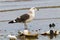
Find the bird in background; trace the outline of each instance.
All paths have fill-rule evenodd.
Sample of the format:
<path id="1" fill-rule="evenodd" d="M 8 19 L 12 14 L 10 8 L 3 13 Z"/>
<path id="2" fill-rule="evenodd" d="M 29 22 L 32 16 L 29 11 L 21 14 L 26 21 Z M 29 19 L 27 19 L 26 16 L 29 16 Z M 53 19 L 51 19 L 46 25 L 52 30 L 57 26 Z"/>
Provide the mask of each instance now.
<path id="1" fill-rule="evenodd" d="M 53 27 L 54 29 L 55 25 L 54 23 L 51 24 L 49 24 L 49 27 L 52 28 Z"/>
<path id="2" fill-rule="evenodd" d="M 27 23 L 32 21 L 35 17 L 35 13 L 38 9 L 34 7 L 30 8 L 28 13 L 24 14 L 19 17 L 18 17 L 14 20 L 12 20 L 8 23 L 22 23 L 20 22 L 24 23 L 25 29 L 27 29 Z"/>

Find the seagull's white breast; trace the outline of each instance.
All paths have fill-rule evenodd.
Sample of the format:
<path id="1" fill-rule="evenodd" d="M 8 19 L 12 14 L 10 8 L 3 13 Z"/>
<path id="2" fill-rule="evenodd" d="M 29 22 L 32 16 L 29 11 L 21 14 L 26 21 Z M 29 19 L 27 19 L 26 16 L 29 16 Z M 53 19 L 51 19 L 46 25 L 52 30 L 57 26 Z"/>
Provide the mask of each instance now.
<path id="1" fill-rule="evenodd" d="M 33 14 L 27 14 L 29 15 L 29 19 L 26 20 L 27 23 L 33 20 L 35 16 L 34 12 Z"/>

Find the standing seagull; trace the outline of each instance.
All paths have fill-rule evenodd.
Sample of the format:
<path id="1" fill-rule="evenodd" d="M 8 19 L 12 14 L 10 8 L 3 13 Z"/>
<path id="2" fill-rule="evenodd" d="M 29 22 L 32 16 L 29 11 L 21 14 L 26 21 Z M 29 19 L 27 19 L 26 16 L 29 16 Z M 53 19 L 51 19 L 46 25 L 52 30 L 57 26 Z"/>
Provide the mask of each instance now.
<path id="1" fill-rule="evenodd" d="M 35 16 L 35 11 L 36 11 L 38 10 L 34 7 L 33 6 L 30 10 L 29 8 L 29 12 L 26 14 L 24 14 L 14 20 L 13 20 L 8 23 L 20 23 L 20 22 L 24 23 L 25 27 L 26 30 L 27 28 L 27 24 L 25 24 L 33 20 Z"/>

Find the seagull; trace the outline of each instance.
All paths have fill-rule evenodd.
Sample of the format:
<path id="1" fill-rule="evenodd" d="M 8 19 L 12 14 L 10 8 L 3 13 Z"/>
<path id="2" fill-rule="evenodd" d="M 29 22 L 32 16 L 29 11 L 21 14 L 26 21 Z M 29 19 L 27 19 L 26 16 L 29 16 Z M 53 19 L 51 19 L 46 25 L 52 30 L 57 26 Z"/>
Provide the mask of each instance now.
<path id="1" fill-rule="evenodd" d="M 35 15 L 35 13 L 38 9 L 34 7 L 33 7 L 31 8 L 30 8 L 28 13 L 24 14 L 19 17 L 18 17 L 14 20 L 12 20 L 8 23 L 22 23 L 20 22 L 24 23 L 25 29 L 27 29 L 27 23 L 32 21 L 34 19 Z"/>

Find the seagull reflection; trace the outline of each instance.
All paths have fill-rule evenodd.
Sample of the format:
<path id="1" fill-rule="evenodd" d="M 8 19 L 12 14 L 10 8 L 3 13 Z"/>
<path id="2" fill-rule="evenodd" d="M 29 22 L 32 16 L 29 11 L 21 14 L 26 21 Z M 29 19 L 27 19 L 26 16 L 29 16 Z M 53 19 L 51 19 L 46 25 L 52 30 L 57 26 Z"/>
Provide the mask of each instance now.
<path id="1" fill-rule="evenodd" d="M 17 39 L 20 40 L 36 40 L 38 38 L 34 37 L 31 37 L 19 36 L 19 34 Z"/>

